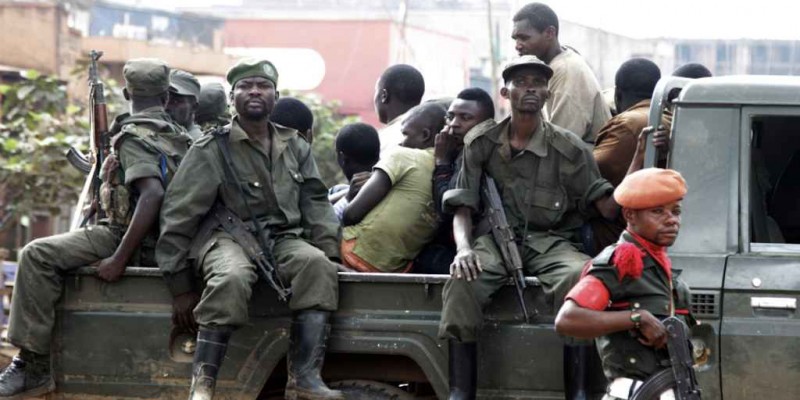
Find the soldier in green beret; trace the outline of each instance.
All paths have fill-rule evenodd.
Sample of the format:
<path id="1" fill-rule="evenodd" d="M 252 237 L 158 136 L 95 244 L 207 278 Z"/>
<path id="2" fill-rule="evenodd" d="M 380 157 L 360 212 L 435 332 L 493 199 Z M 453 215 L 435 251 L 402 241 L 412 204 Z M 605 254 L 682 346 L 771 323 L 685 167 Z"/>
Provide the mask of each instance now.
<path id="1" fill-rule="evenodd" d="M 50 354 L 51 334 L 55 320 L 55 305 L 62 292 L 62 273 L 97 262 L 97 273 L 100 279 L 110 282 L 119 280 L 128 265 L 155 266 L 154 250 L 158 234 L 158 216 L 165 191 L 189 145 L 188 138 L 171 121 L 164 108 L 168 101 L 169 69 L 163 61 L 152 59 L 135 59 L 126 63 L 123 69 L 126 85 L 122 92 L 130 104 L 131 115 L 118 121 L 118 133 L 111 139 L 113 158 L 117 165 L 104 165 L 100 203 L 108 217 L 97 224 L 66 233 L 36 240 L 24 247 L 19 256 L 19 266 L 11 309 L 8 339 L 21 350 L 0 374 L 0 398 L 24 398 L 43 395 L 56 387 L 50 371 Z"/>
<path id="2" fill-rule="evenodd" d="M 193 141 L 198 139 L 202 135 L 202 131 L 200 127 L 194 123 L 195 115 L 198 109 L 198 102 L 201 90 L 201 85 L 194 75 L 182 70 L 173 69 L 170 73 L 170 98 L 166 110 L 174 122 L 186 129 L 186 133 Z"/>
<path id="3" fill-rule="evenodd" d="M 227 125 L 230 121 L 231 116 L 228 110 L 227 96 L 224 87 L 218 83 L 209 83 L 201 86 L 199 101 L 199 108 L 195 116 L 195 123 L 201 126 L 201 130 L 205 132 L 211 129 Z"/>
<path id="4" fill-rule="evenodd" d="M 241 220 L 250 227 L 250 232 L 263 230 L 262 241 L 275 243 L 263 252 L 272 257 L 281 280 L 291 286 L 292 294 L 288 304 L 293 313 L 287 358 L 288 376 L 285 399 L 344 399 L 341 392 L 329 389 L 320 377 L 329 330 L 328 319 L 338 305 L 339 224 L 327 199 L 327 190 L 321 179 L 309 144 L 292 129 L 274 125 L 269 118 L 278 97 L 276 88 L 278 73 L 269 61 L 248 59 L 235 64 L 226 77 L 232 86 L 230 97 L 237 113 L 231 124 L 204 136 L 194 143 L 166 196 L 165 206 L 161 213 L 162 229 L 157 248 L 158 263 L 173 295 L 173 320 L 184 329 L 194 331 L 199 326 L 190 399 L 209 399 L 213 397 L 217 377 L 231 333 L 248 322 L 248 300 L 258 277 L 255 264 L 243 247 L 243 242 L 255 234 L 227 231 L 223 225 L 206 235 L 199 228 L 208 226 L 208 211 L 224 212 L 232 218 L 225 221 Z M 194 287 L 199 277 L 205 281 L 203 287 Z"/>

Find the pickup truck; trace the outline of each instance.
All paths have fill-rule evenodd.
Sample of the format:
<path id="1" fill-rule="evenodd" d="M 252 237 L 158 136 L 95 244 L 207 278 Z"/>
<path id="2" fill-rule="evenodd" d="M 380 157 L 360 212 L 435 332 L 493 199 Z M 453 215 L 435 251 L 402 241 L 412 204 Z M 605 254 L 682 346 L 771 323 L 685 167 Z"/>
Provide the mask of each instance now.
<path id="1" fill-rule="evenodd" d="M 653 95 L 652 121 L 657 121 L 668 106 L 673 114 L 671 149 L 667 165 L 683 173 L 691 190 L 685 201 L 681 236 L 670 251 L 674 263 L 693 290 L 690 309 L 701 322 L 692 328 L 697 374 L 706 400 L 800 399 L 800 318 L 796 312 L 800 283 L 800 78 L 744 76 L 684 80 L 665 77 Z M 89 266 L 66 278 L 66 289 L 59 306 L 53 355 L 58 392 L 49 397 L 57 399 L 122 399 L 127 398 L 186 399 L 188 390 L 194 341 L 187 335 L 171 334 L 171 298 L 157 269 L 130 267 L 120 283 L 103 283 Z M 437 337 L 443 284 L 448 277 L 439 275 L 340 273 L 340 308 L 332 320 L 332 333 L 323 379 L 344 390 L 350 399 L 446 399 L 448 390 L 447 345 Z M 554 311 L 547 306 L 536 278 L 529 278 L 526 299 L 529 310 L 538 310 L 528 324 L 521 318 L 513 286 L 501 290 L 489 308 L 479 347 L 479 399 L 562 399 L 562 342 L 553 329 Z M 289 311 L 263 283 L 257 283 L 250 308 L 251 323 L 234 334 L 220 376 L 217 399 L 281 399 L 286 377 L 285 356 L 288 345 Z M 596 367 L 593 386 L 601 391 L 605 381 Z"/>

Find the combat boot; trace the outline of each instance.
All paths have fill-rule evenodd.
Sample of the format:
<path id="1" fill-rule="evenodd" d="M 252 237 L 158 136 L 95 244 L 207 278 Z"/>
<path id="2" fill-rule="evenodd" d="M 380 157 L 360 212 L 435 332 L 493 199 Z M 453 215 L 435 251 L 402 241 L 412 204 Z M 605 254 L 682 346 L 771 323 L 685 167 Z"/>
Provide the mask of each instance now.
<path id="1" fill-rule="evenodd" d="M 232 330 L 226 327 L 222 329 L 218 328 L 213 329 L 199 328 L 196 350 L 194 356 L 192 382 L 190 391 L 189 400 L 213 400 L 218 372 L 226 352 L 228 343 Z"/>
<path id="2" fill-rule="evenodd" d="M 298 311 L 294 316 L 290 331 L 289 351 L 287 356 L 288 378 L 285 393 L 285 400 L 316 400 L 329 399 L 344 400 L 345 398 L 342 392 L 328 388 L 321 378 L 321 371 L 324 359 L 330 327 L 327 323 L 331 312 L 312 310 Z"/>
<path id="3" fill-rule="evenodd" d="M 38 396 L 51 392 L 55 389 L 55 383 L 51 374 L 50 367 L 50 359 L 49 355 L 41 355 L 22 349 L 21 349 L 18 355 L 14 357 L 9 365 L 0 374 L 0 399 L 5 400 L 12 400 L 21 399 Z"/>
<path id="4" fill-rule="evenodd" d="M 563 369 L 565 396 L 565 400 L 589 400 L 588 389 L 588 374 L 587 374 L 589 359 L 589 350 L 593 348 L 592 346 L 582 345 L 564 345 L 563 362 Z"/>
<path id="5" fill-rule="evenodd" d="M 476 397 L 477 385 L 477 342 L 461 342 L 451 339 L 449 342 L 449 378 L 450 389 L 449 400 L 474 400 Z"/>

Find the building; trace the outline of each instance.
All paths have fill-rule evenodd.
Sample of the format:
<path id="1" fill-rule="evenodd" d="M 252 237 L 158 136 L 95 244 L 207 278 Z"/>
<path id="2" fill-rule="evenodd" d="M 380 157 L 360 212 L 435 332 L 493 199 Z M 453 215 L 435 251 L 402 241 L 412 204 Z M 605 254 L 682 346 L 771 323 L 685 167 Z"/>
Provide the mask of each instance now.
<path id="1" fill-rule="evenodd" d="M 800 40 L 755 40 L 742 39 L 738 40 L 674 40 L 675 61 L 676 67 L 690 62 L 698 62 L 704 65 L 716 75 L 752 74 L 759 75 L 800 75 Z"/>

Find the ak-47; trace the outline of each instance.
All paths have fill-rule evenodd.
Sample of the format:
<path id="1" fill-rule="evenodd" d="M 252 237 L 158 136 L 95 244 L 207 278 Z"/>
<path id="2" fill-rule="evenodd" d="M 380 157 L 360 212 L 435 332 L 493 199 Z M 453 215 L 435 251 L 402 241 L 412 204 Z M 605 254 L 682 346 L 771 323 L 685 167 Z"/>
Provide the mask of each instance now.
<path id="1" fill-rule="evenodd" d="M 71 229 L 76 229 L 85 225 L 90 221 L 104 218 L 104 212 L 100 206 L 101 168 L 110 151 L 110 142 L 106 103 L 103 84 L 100 80 L 98 75 L 97 62 L 104 53 L 94 50 L 89 53 L 90 58 L 89 73 L 91 131 L 90 142 L 91 153 L 88 158 L 75 148 L 70 148 L 66 156 L 69 162 L 77 169 L 88 174 L 71 220 Z"/>
<path id="2" fill-rule="evenodd" d="M 631 400 L 646 400 L 657 399 L 662 392 L 669 389 L 673 389 L 676 400 L 701 400 L 701 393 L 693 365 L 692 347 L 689 330 L 686 324 L 678 318 L 673 316 L 662 321 L 667 333 L 667 348 L 671 364 L 670 368 L 657 373 L 647 380 L 637 390 Z"/>
<path id="3" fill-rule="evenodd" d="M 481 196 L 485 211 L 485 215 L 490 224 L 492 235 L 501 253 L 507 273 L 509 274 L 514 282 L 519 303 L 526 322 L 530 322 L 529 314 L 525 303 L 524 292 L 526 285 L 521 257 L 515 240 L 515 236 L 507 221 L 501 198 L 500 197 L 494 179 L 488 175 L 484 175 L 481 187 Z"/>

